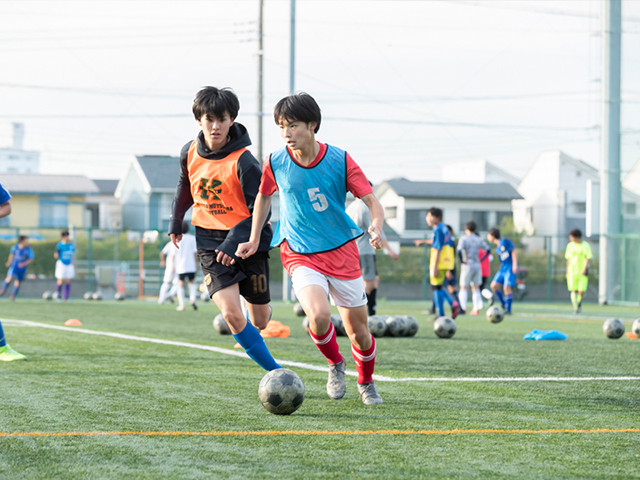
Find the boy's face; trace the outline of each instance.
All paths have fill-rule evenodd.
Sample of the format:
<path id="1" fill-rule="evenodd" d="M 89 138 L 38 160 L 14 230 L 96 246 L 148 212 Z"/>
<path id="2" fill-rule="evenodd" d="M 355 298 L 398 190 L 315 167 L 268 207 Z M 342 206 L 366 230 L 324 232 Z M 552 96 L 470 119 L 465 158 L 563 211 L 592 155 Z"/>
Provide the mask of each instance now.
<path id="1" fill-rule="evenodd" d="M 289 121 L 283 118 L 279 122 L 280 133 L 289 148 L 293 150 L 301 150 L 309 146 L 310 143 L 315 141 L 315 135 L 314 130 L 317 124 L 313 123 L 307 123 L 297 120 Z"/>
<path id="2" fill-rule="evenodd" d="M 581 243 L 581 238 L 572 236 L 573 235 L 569 235 L 570 242 Z"/>
<path id="3" fill-rule="evenodd" d="M 28 239 L 24 239 L 18 243 L 20 243 L 20 244 L 23 248 L 28 245 Z"/>
<path id="4" fill-rule="evenodd" d="M 218 150 L 226 144 L 230 129 L 234 122 L 234 120 L 226 111 L 221 119 L 211 114 L 204 115 L 198 122 L 202 129 L 205 142 L 210 149 L 214 151 Z"/>
<path id="5" fill-rule="evenodd" d="M 491 243 L 495 243 L 496 240 L 494 236 L 489 233 L 487 236 L 488 241 Z"/>
<path id="6" fill-rule="evenodd" d="M 64 243 L 68 243 L 69 241 L 69 236 L 67 235 L 61 237 L 61 241 Z"/>
<path id="7" fill-rule="evenodd" d="M 440 223 L 440 219 L 434 216 L 430 213 L 428 212 L 426 216 L 426 221 L 428 226 L 432 227 Z"/>

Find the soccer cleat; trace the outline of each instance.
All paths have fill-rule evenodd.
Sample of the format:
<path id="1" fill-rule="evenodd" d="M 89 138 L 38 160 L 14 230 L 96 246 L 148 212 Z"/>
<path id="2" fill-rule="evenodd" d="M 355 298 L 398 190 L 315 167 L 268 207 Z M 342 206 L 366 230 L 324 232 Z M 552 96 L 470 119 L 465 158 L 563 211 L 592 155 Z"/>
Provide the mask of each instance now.
<path id="1" fill-rule="evenodd" d="M 578 306 L 578 307 L 575 312 L 576 314 L 580 314 L 582 311 L 582 307 L 580 303 Z"/>
<path id="2" fill-rule="evenodd" d="M 357 384 L 358 392 L 360 393 L 363 403 L 368 405 L 375 404 L 379 404 L 383 403 L 383 400 L 377 391 L 374 381 L 369 383 L 361 384 Z"/>
<path id="3" fill-rule="evenodd" d="M 10 301 L 15 301 L 15 297 L 14 295 L 10 295 Z"/>
<path id="4" fill-rule="evenodd" d="M 346 385 L 345 376 L 346 364 L 344 358 L 340 363 L 334 364 L 329 364 L 329 375 L 327 383 L 327 392 L 330 398 L 336 400 L 343 398 L 346 392 Z"/>
<path id="5" fill-rule="evenodd" d="M 452 313 L 451 318 L 455 320 L 458 315 L 459 315 L 460 311 L 460 307 L 458 303 L 454 301 L 452 307 Z"/>
<path id="6" fill-rule="evenodd" d="M 475 316 L 479 315 L 479 314 L 478 310 L 471 310 L 470 314 L 471 316 Z"/>
<path id="7" fill-rule="evenodd" d="M 195 302 L 190 305 L 192 306 L 194 310 L 198 310 L 198 308 Z"/>
<path id="8" fill-rule="evenodd" d="M 0 348 L 0 361 L 9 361 L 26 360 L 26 356 L 25 356 L 13 350 L 8 344 Z"/>
<path id="9" fill-rule="evenodd" d="M 180 306 L 176 307 L 176 311 L 184 311 L 185 309 L 184 305 L 178 305 Z"/>

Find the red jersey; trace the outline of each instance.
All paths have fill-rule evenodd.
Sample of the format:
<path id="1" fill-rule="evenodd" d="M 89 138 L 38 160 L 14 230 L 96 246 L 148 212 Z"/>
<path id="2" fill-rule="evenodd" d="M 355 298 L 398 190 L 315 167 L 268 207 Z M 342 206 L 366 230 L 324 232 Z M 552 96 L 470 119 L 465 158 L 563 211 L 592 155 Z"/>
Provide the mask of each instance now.
<path id="1" fill-rule="evenodd" d="M 361 272 L 359 258 L 359 253 L 355 239 L 334 250 L 315 254 L 299 254 L 292 251 L 286 241 L 280 245 L 282 264 L 290 275 L 298 266 L 306 266 L 325 275 L 344 280 L 352 280 L 361 277 Z M 360 168 L 347 152 L 346 156 L 347 170 L 347 176 L 346 180 L 347 188 L 354 196 L 360 198 L 373 192 L 368 180 Z M 273 195 L 277 190 L 277 185 L 268 161 L 270 160 L 266 159 L 263 166 L 263 171 L 260 188 L 260 193 L 267 196 Z M 311 164 L 305 168 L 310 168 L 314 166 L 325 156 L 327 145 L 318 142 L 320 149 L 317 156 Z M 291 157 L 295 162 L 295 158 L 290 150 Z"/>

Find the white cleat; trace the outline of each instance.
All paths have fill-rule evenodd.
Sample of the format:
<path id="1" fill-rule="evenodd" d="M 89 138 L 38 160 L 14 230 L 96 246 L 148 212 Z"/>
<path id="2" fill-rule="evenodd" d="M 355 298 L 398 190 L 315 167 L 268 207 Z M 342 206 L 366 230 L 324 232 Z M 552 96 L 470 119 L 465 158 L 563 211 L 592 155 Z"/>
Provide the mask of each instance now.
<path id="1" fill-rule="evenodd" d="M 338 400 L 344 397 L 346 390 L 345 372 L 346 368 L 345 360 L 343 359 L 340 363 L 334 364 L 329 364 L 329 375 L 327 385 L 327 393 L 331 399 Z"/>
<path id="2" fill-rule="evenodd" d="M 374 381 L 369 383 L 361 384 L 357 384 L 358 392 L 360 393 L 363 403 L 368 405 L 375 404 L 379 404 L 383 403 L 383 400 L 377 391 Z"/>

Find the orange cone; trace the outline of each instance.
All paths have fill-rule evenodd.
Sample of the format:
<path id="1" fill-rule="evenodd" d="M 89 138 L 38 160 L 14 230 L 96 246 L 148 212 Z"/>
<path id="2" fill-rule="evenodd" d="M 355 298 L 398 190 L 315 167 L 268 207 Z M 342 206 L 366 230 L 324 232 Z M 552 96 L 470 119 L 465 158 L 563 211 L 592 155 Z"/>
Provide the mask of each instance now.
<path id="1" fill-rule="evenodd" d="M 69 326 L 82 326 L 82 323 L 77 319 L 68 319 L 64 324 L 64 325 Z"/>
<path id="2" fill-rule="evenodd" d="M 626 332 L 625 334 L 628 338 L 632 339 L 636 339 L 638 338 L 636 334 L 631 332 Z"/>

